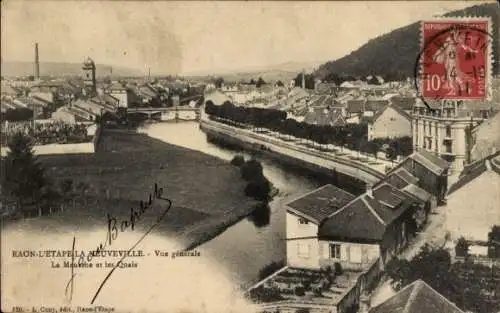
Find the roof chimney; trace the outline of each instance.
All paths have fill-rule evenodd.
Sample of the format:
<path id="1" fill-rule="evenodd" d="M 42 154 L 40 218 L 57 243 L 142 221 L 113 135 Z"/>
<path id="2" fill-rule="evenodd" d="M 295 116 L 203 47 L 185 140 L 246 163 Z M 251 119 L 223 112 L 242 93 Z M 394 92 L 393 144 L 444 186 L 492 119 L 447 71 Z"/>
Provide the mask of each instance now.
<path id="1" fill-rule="evenodd" d="M 373 185 L 369 183 L 366 183 L 366 195 L 370 197 L 371 198 L 373 198 L 373 189 L 372 191 Z"/>

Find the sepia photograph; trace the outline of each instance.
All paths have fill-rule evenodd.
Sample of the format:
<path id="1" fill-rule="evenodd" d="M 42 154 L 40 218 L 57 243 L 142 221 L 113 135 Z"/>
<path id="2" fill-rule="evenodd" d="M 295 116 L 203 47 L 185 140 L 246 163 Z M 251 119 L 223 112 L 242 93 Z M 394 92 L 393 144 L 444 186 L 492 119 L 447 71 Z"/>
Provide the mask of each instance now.
<path id="1" fill-rule="evenodd" d="M 0 312 L 20 313 L 500 313 L 500 3 L 496 1 L 111 1 L 5 0 L 1 2 L 0 201 Z"/>

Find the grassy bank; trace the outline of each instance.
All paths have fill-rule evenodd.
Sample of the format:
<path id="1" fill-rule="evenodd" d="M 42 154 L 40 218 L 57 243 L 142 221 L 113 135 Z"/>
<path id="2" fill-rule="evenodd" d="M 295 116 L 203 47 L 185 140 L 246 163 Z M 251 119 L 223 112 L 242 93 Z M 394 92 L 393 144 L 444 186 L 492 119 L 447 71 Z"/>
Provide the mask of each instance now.
<path id="1" fill-rule="evenodd" d="M 54 215 L 35 219 L 36 225 L 58 226 L 62 228 L 87 227 L 106 227 L 106 214 L 110 213 L 119 218 L 129 218 L 131 208 L 138 208 L 140 200 L 146 201 L 155 183 L 164 189 L 164 195 L 173 201 L 173 206 L 156 232 L 176 237 L 187 246 L 193 247 L 208 240 L 253 211 L 258 202 L 245 196 L 244 190 L 246 183 L 242 180 L 239 169 L 220 159 L 195 151 L 167 144 L 158 140 L 126 130 L 104 130 L 95 154 L 88 155 L 43 156 L 39 159 L 47 169 L 48 176 L 58 181 L 69 179 L 74 180 L 73 200 L 65 204 L 65 210 Z M 147 212 L 139 223 L 141 227 L 147 228 L 161 212 L 162 203 L 157 203 L 152 210 Z M 34 220 L 17 222 L 19 223 L 32 223 Z M 85 188 L 77 186 L 89 186 Z"/>

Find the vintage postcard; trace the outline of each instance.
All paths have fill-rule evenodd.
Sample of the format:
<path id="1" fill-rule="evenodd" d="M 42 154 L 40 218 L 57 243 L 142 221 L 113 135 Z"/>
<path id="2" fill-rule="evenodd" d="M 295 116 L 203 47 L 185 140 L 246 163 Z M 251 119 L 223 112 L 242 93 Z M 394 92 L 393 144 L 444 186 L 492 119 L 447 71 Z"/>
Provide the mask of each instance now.
<path id="1" fill-rule="evenodd" d="M 500 5 L 494 1 L 303 1 L 39 1 L 9 0 L 1 2 L 1 129 L 0 134 L 1 312 L 28 313 L 108 313 L 112 312 L 227 313 L 500 313 Z"/>

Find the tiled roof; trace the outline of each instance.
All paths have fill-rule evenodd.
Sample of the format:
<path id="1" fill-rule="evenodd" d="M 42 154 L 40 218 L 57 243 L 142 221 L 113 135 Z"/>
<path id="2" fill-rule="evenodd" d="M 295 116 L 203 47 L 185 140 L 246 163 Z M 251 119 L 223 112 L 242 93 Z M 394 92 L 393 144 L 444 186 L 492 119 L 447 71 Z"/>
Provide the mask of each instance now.
<path id="1" fill-rule="evenodd" d="M 369 310 L 369 313 L 428 313 L 432 312 L 439 313 L 465 313 L 451 302 L 432 288 L 422 280 L 418 280 L 404 288 L 393 296 L 381 304 Z"/>
<path id="2" fill-rule="evenodd" d="M 431 199 L 432 195 L 423 189 L 413 184 L 408 184 L 406 187 L 402 188 L 403 191 L 408 193 L 412 195 L 418 199 L 423 202 L 427 202 Z"/>
<path id="3" fill-rule="evenodd" d="M 386 230 L 386 225 L 383 219 L 378 213 L 381 205 L 369 197 L 365 194 L 363 194 L 343 208 L 335 213 L 327 219 L 319 226 L 318 237 L 321 239 L 338 239 L 362 242 L 376 242 L 381 241 Z M 375 205 L 378 210 L 373 207 Z"/>
<path id="4" fill-rule="evenodd" d="M 6 99 L 3 99 L 2 98 L 0 107 L 3 113 L 5 111 L 8 109 L 16 109 L 20 107 L 14 103 L 10 100 Z"/>
<path id="5" fill-rule="evenodd" d="M 360 113 L 364 112 L 364 106 L 365 100 L 361 100 L 357 99 L 358 100 L 348 100 L 347 103 L 347 111 L 351 113 Z"/>
<path id="6" fill-rule="evenodd" d="M 396 106 L 404 110 L 412 110 L 416 102 L 416 98 L 414 97 L 395 96 L 390 99 L 390 100 L 393 106 Z"/>
<path id="7" fill-rule="evenodd" d="M 34 103 L 42 106 L 46 106 L 52 103 L 52 102 L 35 95 L 31 95 L 30 97 L 33 101 Z"/>
<path id="8" fill-rule="evenodd" d="M 411 116 L 402 109 L 396 106 L 388 105 L 386 105 L 381 109 L 376 112 L 372 118 L 370 123 L 372 123 L 376 121 L 388 108 L 391 108 L 397 112 L 401 117 L 411 121 Z"/>
<path id="9" fill-rule="evenodd" d="M 386 183 L 385 183 L 378 186 L 373 189 L 373 196 L 380 202 L 388 205 L 393 208 L 398 206 L 403 203 L 407 199 L 407 195 L 402 192 L 398 189 Z"/>
<path id="10" fill-rule="evenodd" d="M 315 222 L 319 223 L 332 214 L 343 207 L 355 198 L 355 196 L 343 190 L 332 185 L 328 184 L 307 194 L 306 195 L 287 204 L 291 211 L 309 218 Z"/>
<path id="11" fill-rule="evenodd" d="M 325 107 L 316 107 L 314 108 L 309 108 L 313 111 L 308 111 L 305 115 L 304 122 L 308 124 L 318 125 L 339 126 L 345 126 L 346 123 L 342 115 L 341 110 L 337 109 L 332 109 L 330 110 Z"/>
<path id="12" fill-rule="evenodd" d="M 409 183 L 400 176 L 394 173 L 391 174 L 386 176 L 381 182 L 386 182 L 397 188 L 401 189 L 407 186 L 408 184 Z"/>
<path id="13" fill-rule="evenodd" d="M 126 90 L 126 87 L 119 83 L 112 83 L 108 88 L 109 91 L 119 91 Z"/>
<path id="14" fill-rule="evenodd" d="M 362 116 L 359 121 L 360 124 L 372 124 L 374 121 L 374 116 Z"/>
<path id="15" fill-rule="evenodd" d="M 404 168 L 401 167 L 394 170 L 394 173 L 400 177 L 408 183 L 414 184 L 418 183 L 419 179 L 411 174 L 411 173 Z"/>
<path id="16" fill-rule="evenodd" d="M 448 194 L 450 194 L 454 192 L 483 174 L 484 172 L 488 171 L 488 162 L 496 157 L 500 156 L 500 151 L 484 159 L 475 162 L 466 166 L 460 174 L 457 182 L 450 187 Z"/>
<path id="17" fill-rule="evenodd" d="M 449 168 L 449 164 L 444 160 L 425 150 L 426 149 L 422 149 L 414 153 L 408 157 L 412 159 L 416 162 L 420 164 L 438 175 L 440 175 Z"/>
<path id="18" fill-rule="evenodd" d="M 385 108 L 389 103 L 389 101 L 387 100 L 368 100 L 365 104 L 365 110 L 370 111 L 377 112 Z"/>
<path id="19" fill-rule="evenodd" d="M 1 86 L 0 90 L 2 94 L 7 94 L 16 95 L 21 93 L 22 92 L 18 89 L 14 87 L 7 85 L 3 85 L 5 86 Z"/>
<path id="20" fill-rule="evenodd" d="M 388 226 L 410 208 L 413 199 L 408 195 L 394 187 L 387 184 L 383 184 L 372 190 L 372 197 L 366 193 L 360 196 L 329 216 L 320 226 L 318 234 L 319 238 L 349 240 L 363 242 L 376 242 L 382 240 L 384 234 Z"/>

